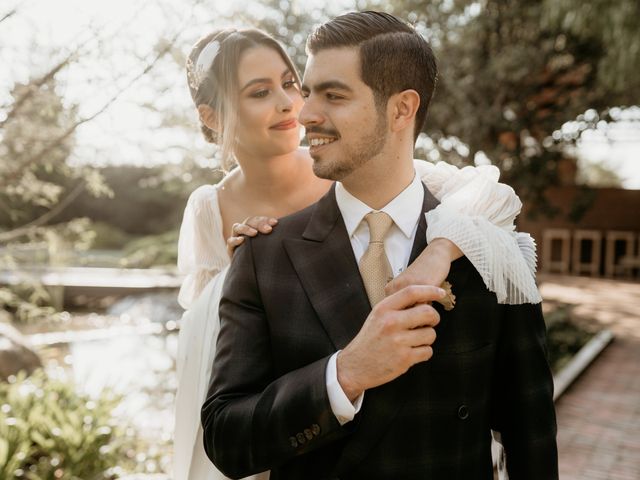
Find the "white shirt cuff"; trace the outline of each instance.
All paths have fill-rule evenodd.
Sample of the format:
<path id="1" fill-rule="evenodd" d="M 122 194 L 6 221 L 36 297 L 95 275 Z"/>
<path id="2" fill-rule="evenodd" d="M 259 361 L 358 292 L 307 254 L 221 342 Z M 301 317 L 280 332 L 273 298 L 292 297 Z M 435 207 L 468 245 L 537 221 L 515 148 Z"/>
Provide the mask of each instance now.
<path id="1" fill-rule="evenodd" d="M 341 425 L 351 421 L 360 410 L 363 402 L 364 392 L 358 396 L 353 404 L 349 400 L 338 381 L 337 374 L 337 360 L 338 350 L 329 360 L 326 370 L 326 386 L 331 408 L 336 418 Z"/>

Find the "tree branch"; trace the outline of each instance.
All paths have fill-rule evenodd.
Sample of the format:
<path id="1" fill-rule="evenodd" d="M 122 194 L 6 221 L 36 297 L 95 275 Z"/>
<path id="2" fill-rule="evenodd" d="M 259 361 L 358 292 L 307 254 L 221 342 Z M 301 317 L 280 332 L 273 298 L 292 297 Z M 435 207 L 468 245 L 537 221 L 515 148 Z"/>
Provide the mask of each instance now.
<path id="1" fill-rule="evenodd" d="M 134 77 L 123 87 L 116 92 L 103 106 L 90 116 L 83 118 L 79 120 L 32 157 L 27 162 L 32 164 L 39 162 L 76 131 L 79 126 L 94 119 L 103 113 L 125 92 L 129 89 L 140 79 L 150 72 L 166 54 L 170 52 L 185 28 L 189 24 L 194 13 L 195 6 L 203 2 L 201 0 L 195 0 L 192 5 L 192 11 L 190 17 L 186 19 L 174 35 L 146 66 L 145 68 Z M 17 180 L 25 164 L 17 166 L 12 172 L 4 175 L 0 180 L 0 190 Z M 79 48 L 71 56 L 79 51 Z"/>
<path id="2" fill-rule="evenodd" d="M 0 19 L 0 23 L 1 23 L 11 17 L 15 14 L 16 14 L 18 10 L 17 9 L 13 9 L 13 10 L 7 13 L 1 18 Z"/>
<path id="3" fill-rule="evenodd" d="M 44 75 L 37 80 L 29 84 L 28 90 L 15 101 L 11 109 L 4 120 L 0 121 L 0 129 L 17 114 L 19 110 L 26 101 L 33 96 L 37 89 L 49 81 L 62 69 L 69 64 L 79 51 L 77 50 L 68 55 L 68 56 L 52 68 Z"/>
<path id="4" fill-rule="evenodd" d="M 134 77 L 123 87 L 119 90 L 98 110 L 90 116 L 80 119 L 70 127 L 61 135 L 55 139 L 34 156 L 29 159 L 29 163 L 37 163 L 47 156 L 49 153 L 63 142 L 76 131 L 79 126 L 93 120 L 107 110 L 117 99 L 137 82 L 141 78 L 154 68 L 161 58 L 169 52 L 182 32 L 178 32 L 157 54 L 152 61 L 150 61 L 144 69 Z M 5 187 L 13 181 L 17 180 L 22 168 L 16 168 L 13 173 L 4 176 L 0 183 L 0 187 Z"/>
<path id="5" fill-rule="evenodd" d="M 15 229 L 0 233 L 0 242 L 6 242 L 23 236 L 31 232 L 35 228 L 44 225 L 54 218 L 70 205 L 72 201 L 76 199 L 84 190 L 86 185 L 84 181 L 80 181 L 68 195 L 52 209 L 36 219 L 22 226 Z"/>

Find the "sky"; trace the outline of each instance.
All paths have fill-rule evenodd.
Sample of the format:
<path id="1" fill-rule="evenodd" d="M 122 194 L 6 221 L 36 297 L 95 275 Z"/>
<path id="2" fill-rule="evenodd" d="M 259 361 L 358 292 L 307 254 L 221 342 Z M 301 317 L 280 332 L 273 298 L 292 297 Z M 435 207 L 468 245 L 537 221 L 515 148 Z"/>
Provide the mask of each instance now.
<path id="1" fill-rule="evenodd" d="M 640 107 L 634 107 L 621 112 L 621 120 L 613 125 L 603 125 L 596 130 L 585 132 L 582 137 L 579 150 L 580 160 L 587 163 L 600 163 L 606 165 L 618 173 L 623 180 L 623 187 L 633 189 L 640 189 L 640 120 Z M 607 135 L 604 134 L 607 129 Z"/>
<path id="2" fill-rule="evenodd" d="M 191 2 L 143 0 L 111 0 L 107 2 L 95 0 L 4 0 L 0 5 L 0 18 L 15 7 L 18 13 L 0 24 L 0 62 L 11 67 L 11 75 L 0 74 L 0 104 L 4 104 L 12 81 L 26 80 L 31 72 L 43 71 L 57 59 L 50 56 L 56 48 L 61 59 L 65 52 L 79 48 L 83 60 L 65 71 L 60 76 L 64 96 L 68 102 L 79 104 L 79 115 L 90 116 L 131 81 L 153 57 L 155 47 L 159 39 L 172 36 L 179 32 L 177 44 L 187 49 L 201 33 L 210 29 L 219 15 L 236 5 L 224 0 L 209 2 L 216 10 L 184 8 Z M 191 155 L 206 157 L 211 153 L 199 135 L 191 135 L 177 129 L 164 128 L 159 110 L 171 106 L 192 116 L 194 130 L 197 134 L 196 119 L 186 87 L 181 78 L 177 83 L 176 62 L 162 61 L 155 67 L 156 75 L 136 82 L 94 121 L 82 125 L 77 132 L 77 144 L 72 161 L 77 163 L 150 165 L 169 162 L 180 163 L 188 149 Z M 602 125 L 596 130 L 585 133 L 580 140 L 578 151 L 581 163 L 602 163 L 618 172 L 625 188 L 640 189 L 640 120 L 640 107 L 622 111 L 616 124 Z M 150 81 L 161 83 L 162 95 L 151 95 Z M 306 7 L 326 3 L 314 0 L 304 3 Z M 101 42 L 96 41 L 95 31 L 100 33 Z M 334 7 L 341 0 L 334 0 Z"/>

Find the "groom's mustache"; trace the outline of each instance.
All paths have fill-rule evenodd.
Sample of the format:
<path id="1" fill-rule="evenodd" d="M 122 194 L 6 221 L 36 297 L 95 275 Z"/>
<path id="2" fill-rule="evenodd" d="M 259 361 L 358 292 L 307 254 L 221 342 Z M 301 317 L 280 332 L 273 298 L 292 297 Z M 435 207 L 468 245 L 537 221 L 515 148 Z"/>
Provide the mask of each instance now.
<path id="1" fill-rule="evenodd" d="M 313 126 L 305 129 L 305 135 L 307 136 L 310 134 L 317 134 L 329 136 L 338 138 L 339 137 L 339 133 L 335 130 L 323 128 L 321 127 Z"/>

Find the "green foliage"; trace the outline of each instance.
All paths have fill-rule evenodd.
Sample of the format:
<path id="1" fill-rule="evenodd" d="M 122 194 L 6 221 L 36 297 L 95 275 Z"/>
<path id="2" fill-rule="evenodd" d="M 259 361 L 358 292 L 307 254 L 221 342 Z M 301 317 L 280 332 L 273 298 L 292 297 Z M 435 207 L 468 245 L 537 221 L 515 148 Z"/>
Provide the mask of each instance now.
<path id="1" fill-rule="evenodd" d="M 47 377 L 41 369 L 29 377 L 21 374 L 10 383 L 0 383 L 0 478 L 10 478 L 36 480 L 67 480 L 108 479 L 117 478 L 119 472 L 135 470 L 136 438 L 134 431 L 121 423 L 112 413 L 121 401 L 118 396 L 106 391 L 96 399 L 77 393 L 72 383 Z"/>
<path id="2" fill-rule="evenodd" d="M 0 270 L 9 272 L 14 271 L 20 271 L 24 266 L 37 267 L 46 264 L 56 266 L 69 264 L 71 256 L 87 250 L 93 239 L 94 233 L 90 228 L 90 220 L 83 218 L 77 218 L 67 222 L 46 227 L 37 227 L 31 230 L 27 242 L 10 242 L 1 249 L 0 262 Z M 20 284 L 5 286 L 0 286 L 0 309 L 10 313 L 15 321 L 30 323 L 42 320 L 57 320 L 59 314 L 54 307 L 58 302 L 54 301 L 51 291 L 39 284 L 37 280 L 25 275 Z"/>
<path id="3" fill-rule="evenodd" d="M 588 43 L 599 45 L 602 54 L 595 58 L 599 87 L 606 90 L 609 96 L 619 95 L 620 99 L 617 103 L 626 104 L 630 101 L 629 93 L 640 90 L 640 78 L 637 74 L 637 67 L 640 62 L 640 36 L 638 32 L 638 18 L 640 18 L 640 3 L 636 0 L 617 0 L 613 2 L 606 0 L 593 0 L 586 2 L 575 0 L 545 0 L 543 12 L 543 22 L 551 29 L 567 31 Z"/>
<path id="4" fill-rule="evenodd" d="M 191 162 L 186 162 L 176 165 L 167 165 L 154 167 L 112 166 L 97 169 L 113 191 L 113 198 L 102 197 L 96 198 L 86 193 L 81 194 L 66 210 L 59 218 L 64 221 L 79 217 L 90 217 L 94 222 L 98 222 L 98 228 L 102 233 L 104 224 L 108 224 L 126 235 L 142 235 L 159 234 L 179 227 L 189 194 L 200 185 L 217 183 L 221 177 L 221 172 L 208 168 L 203 168 Z M 98 245 L 94 248 L 112 248 Z M 96 241 L 102 242 L 97 234 Z"/>
<path id="5" fill-rule="evenodd" d="M 582 328 L 570 319 L 570 305 L 562 305 L 545 315 L 545 321 L 547 325 L 547 335 L 548 357 L 551 368 L 554 373 L 558 373 L 578 352 L 593 336 L 593 332 Z"/>
<path id="6" fill-rule="evenodd" d="M 249 9 L 244 3 L 238 3 L 237 7 L 221 18 L 215 2 L 209 1 L 200 6 L 201 10 L 197 17 L 203 19 L 201 30 L 201 35 L 212 29 L 211 25 L 230 25 L 240 27 L 257 27 L 267 32 L 279 41 L 283 46 L 301 73 L 306 63 L 305 45 L 307 37 L 315 24 L 319 24 L 343 12 L 338 2 L 328 2 L 320 8 L 311 8 L 298 0 L 262 0 L 258 2 L 252 2 Z M 211 19 L 211 12 L 215 12 L 215 17 Z M 181 68 L 185 60 L 181 59 Z M 347 1 L 341 3 L 352 3 Z"/>
<path id="7" fill-rule="evenodd" d="M 0 138 L 0 218 L 6 230 L 19 229 L 46 214 L 64 208 L 64 198 L 73 197 L 84 188 L 93 195 L 108 195 L 110 191 L 97 171 L 87 167 L 72 168 L 66 163 L 75 145 L 74 132 L 79 123 L 76 106 L 67 104 L 58 92 L 59 87 L 54 75 L 44 81 L 33 78 L 27 84 L 15 83 L 11 95 L 14 101 L 7 106 L 0 107 L 2 134 Z M 25 229 L 22 235 L 31 234 L 31 229 Z"/>
<path id="8" fill-rule="evenodd" d="M 91 229 L 94 233 L 95 237 L 91 247 L 94 249 L 123 249 L 130 240 L 131 242 L 131 235 L 116 226 L 100 221 L 98 222 L 92 222 Z"/>
<path id="9" fill-rule="evenodd" d="M 175 266 L 177 262 L 177 248 L 179 233 L 178 229 L 161 234 L 148 236 L 134 240 L 127 245 L 124 252 L 126 256 L 121 262 L 124 267 L 133 268 L 146 268 L 164 266 Z"/>
<path id="10" fill-rule="evenodd" d="M 42 320 L 49 319 L 55 319 L 58 314 L 54 308 L 50 305 L 51 301 L 51 295 L 43 286 L 36 283 L 26 283 L 10 287 L 0 287 L 0 309 L 12 315 L 12 318 L 19 322 L 32 323 Z"/>
<path id="11" fill-rule="evenodd" d="M 52 79 L 38 87 L 32 83 L 24 84 L 15 84 L 11 94 L 14 100 L 14 108 L 7 113 L 7 118 L 3 123 L 3 134 L 0 140 L 0 184 L 0 197 L 4 205 L 13 206 L 11 210 L 12 219 L 18 222 L 24 220 L 25 215 L 24 206 L 31 206 L 47 208 L 55 204 L 61 196 L 63 189 L 54 182 L 42 178 L 42 174 L 50 174 L 64 168 L 65 162 L 75 143 L 72 135 L 62 138 L 76 119 L 76 108 L 65 108 L 62 97 L 57 93 L 57 83 Z M 45 160 L 32 162 L 33 156 L 49 148 Z M 53 146 L 52 139 L 60 139 Z"/>
<path id="12" fill-rule="evenodd" d="M 59 264 L 64 262 L 65 251 L 87 248 L 92 238 L 87 219 L 70 218 L 63 224 L 52 225 L 57 217 L 80 192 L 87 191 L 94 195 L 109 195 L 110 191 L 98 172 L 88 167 L 70 167 L 67 161 L 75 145 L 74 132 L 82 122 L 77 116 L 77 106 L 65 101 L 60 93 L 56 73 L 71 61 L 71 56 L 39 77 L 32 76 L 27 83 L 15 82 L 10 92 L 11 100 L 0 108 L 0 269 L 9 270 L 18 268 L 24 261 L 31 264 L 44 253 L 45 262 Z M 39 285 L 26 282 L 23 286 L 0 288 L 0 308 L 9 310 L 20 320 L 32 320 L 53 314 L 48 293 Z"/>
<path id="13" fill-rule="evenodd" d="M 426 127 L 437 152 L 430 159 L 442 158 L 456 164 L 471 163 L 477 152 L 482 152 L 503 171 L 503 180 L 513 185 L 522 196 L 544 205 L 542 192 L 557 180 L 557 165 L 564 155 L 572 155 L 566 147 L 574 145 L 584 128 L 590 128 L 599 120 L 610 121 L 609 106 L 636 104 L 639 78 L 636 72 L 640 59 L 640 37 L 637 32 L 637 19 L 640 14 L 640 4 L 635 0 L 583 2 L 576 0 L 515 0 L 507 2 L 499 0 L 399 0 L 389 3 L 374 0 L 367 3 L 409 20 L 430 39 L 439 60 L 440 71 L 439 82 Z M 594 122 L 579 117 L 581 127 L 566 133 L 560 130 L 564 123 L 574 120 L 592 108 Z M 465 150 L 448 148 L 451 139 L 458 139 L 469 147 Z"/>

